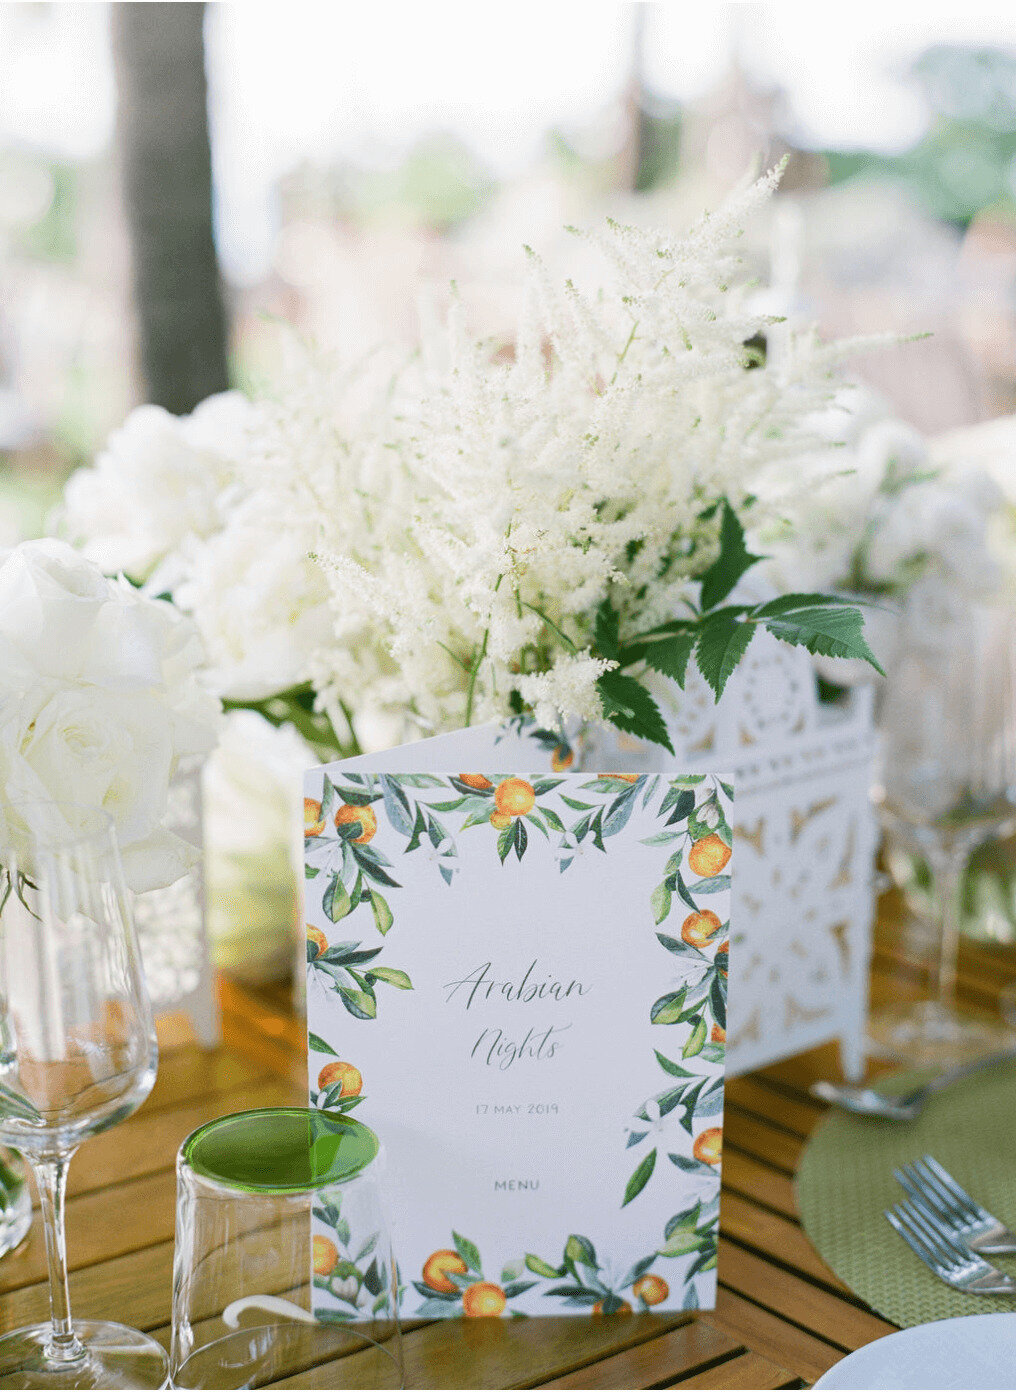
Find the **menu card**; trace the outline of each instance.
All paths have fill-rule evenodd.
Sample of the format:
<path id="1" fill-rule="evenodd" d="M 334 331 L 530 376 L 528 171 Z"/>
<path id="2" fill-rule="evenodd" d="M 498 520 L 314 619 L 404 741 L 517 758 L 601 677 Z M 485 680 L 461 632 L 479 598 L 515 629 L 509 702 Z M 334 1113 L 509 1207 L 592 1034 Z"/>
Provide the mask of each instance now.
<path id="1" fill-rule="evenodd" d="M 703 1308 L 714 1303 L 721 1150 L 731 871 L 732 788 L 715 776 L 677 773 L 575 772 L 567 755 L 490 726 L 311 771 L 305 785 L 307 967 L 311 1104 L 356 1115 L 382 1138 L 403 1317 L 505 1316 Z M 324 1319 L 369 1319 L 387 1308 L 376 1238 L 331 1204 L 315 1214 L 315 1302 Z"/>

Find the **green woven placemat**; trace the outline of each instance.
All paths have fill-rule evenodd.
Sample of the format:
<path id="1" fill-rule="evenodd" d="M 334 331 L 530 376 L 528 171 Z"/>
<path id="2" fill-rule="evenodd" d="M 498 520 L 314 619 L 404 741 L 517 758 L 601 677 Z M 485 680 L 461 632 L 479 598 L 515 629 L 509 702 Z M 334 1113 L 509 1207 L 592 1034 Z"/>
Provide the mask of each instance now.
<path id="1" fill-rule="evenodd" d="M 955 1085 L 934 1098 L 915 1122 L 904 1123 L 857 1117 L 833 1110 L 817 1128 L 805 1150 L 797 1178 L 798 1205 L 804 1227 L 820 1255 L 846 1285 L 882 1315 L 902 1327 L 954 1316 L 1014 1310 L 1013 1299 L 971 1296 L 952 1289 L 934 1277 L 886 1221 L 882 1212 L 905 1195 L 892 1175 L 893 1168 L 929 1153 L 939 1160 L 965 1189 L 1016 1231 L 1016 1066 L 1006 1063 Z M 879 1090 L 904 1092 L 928 1075 L 899 1073 L 878 1079 Z M 1016 1277 L 1016 1258 L 990 1259 Z"/>

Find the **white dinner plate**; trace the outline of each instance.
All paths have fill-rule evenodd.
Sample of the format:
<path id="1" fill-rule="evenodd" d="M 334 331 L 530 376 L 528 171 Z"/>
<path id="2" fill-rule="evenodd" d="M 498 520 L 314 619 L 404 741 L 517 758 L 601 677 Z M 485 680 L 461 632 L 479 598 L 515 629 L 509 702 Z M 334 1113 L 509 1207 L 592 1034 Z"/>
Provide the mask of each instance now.
<path id="1" fill-rule="evenodd" d="M 1016 1314 L 1003 1313 L 952 1318 L 907 1328 L 866 1345 L 845 1357 L 814 1384 L 815 1389 L 940 1389 L 1016 1389 Z"/>

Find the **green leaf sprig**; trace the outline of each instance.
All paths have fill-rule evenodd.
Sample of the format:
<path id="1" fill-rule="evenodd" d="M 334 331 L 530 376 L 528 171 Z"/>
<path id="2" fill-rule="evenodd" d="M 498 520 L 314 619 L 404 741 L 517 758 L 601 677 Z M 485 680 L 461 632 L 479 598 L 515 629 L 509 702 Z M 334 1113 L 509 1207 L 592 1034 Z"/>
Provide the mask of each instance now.
<path id="1" fill-rule="evenodd" d="M 757 605 L 725 603 L 743 576 L 763 558 L 747 549 L 743 525 L 727 499 L 722 500 L 718 556 L 702 576 L 699 610 L 622 640 L 620 633 L 620 616 L 607 597 L 595 617 L 594 650 L 597 655 L 619 664 L 599 678 L 598 687 L 604 718 L 624 732 L 673 750 L 661 711 L 640 677 L 626 669 L 643 665 L 674 681 L 683 690 L 692 656 L 717 701 L 744 656 L 759 627 L 784 642 L 806 648 L 811 654 L 864 660 L 877 672 L 885 674 L 864 637 L 864 618 L 856 603 L 835 595 L 794 592 Z"/>

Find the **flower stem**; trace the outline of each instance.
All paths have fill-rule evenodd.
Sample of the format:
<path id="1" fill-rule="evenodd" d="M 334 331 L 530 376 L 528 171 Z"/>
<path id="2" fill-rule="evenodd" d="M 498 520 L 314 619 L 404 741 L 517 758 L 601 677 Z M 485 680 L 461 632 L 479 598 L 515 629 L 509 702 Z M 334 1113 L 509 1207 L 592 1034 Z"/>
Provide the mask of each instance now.
<path id="1" fill-rule="evenodd" d="M 618 373 L 636 336 L 640 321 L 634 320 L 629 336 L 618 356 L 617 363 L 611 382 L 612 386 L 616 381 Z"/>
<path id="2" fill-rule="evenodd" d="M 542 609 L 528 602 L 523 602 L 523 607 L 538 615 L 549 628 L 559 636 L 572 652 L 578 652 L 577 646 L 560 627 L 551 620 Z"/>
<path id="3" fill-rule="evenodd" d="M 486 654 L 490 631 L 489 626 L 484 632 L 481 646 L 470 671 L 467 694 L 464 723 L 466 727 L 471 725 L 475 693 L 476 682 L 480 666 Z"/>
<path id="4" fill-rule="evenodd" d="M 337 703 L 348 728 L 350 739 L 350 752 L 354 755 L 360 755 L 363 751 L 356 731 L 353 714 L 345 701 L 338 699 Z M 332 726 L 334 732 L 334 722 L 330 722 Z"/>

